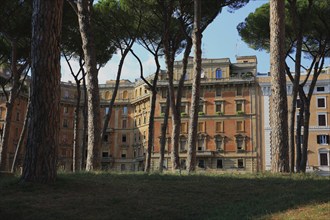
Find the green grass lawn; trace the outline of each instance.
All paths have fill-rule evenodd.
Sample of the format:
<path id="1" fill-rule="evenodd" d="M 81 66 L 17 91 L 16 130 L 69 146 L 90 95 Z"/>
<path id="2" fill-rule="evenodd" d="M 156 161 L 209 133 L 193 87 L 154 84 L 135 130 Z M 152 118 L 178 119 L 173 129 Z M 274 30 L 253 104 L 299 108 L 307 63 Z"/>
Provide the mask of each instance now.
<path id="1" fill-rule="evenodd" d="M 51 185 L 31 184 L 19 184 L 19 177 L 9 176 L 0 176 L 0 220 L 34 219 L 300 219 L 330 219 L 330 185 L 329 178 L 306 175 L 254 175 L 206 174 L 186 175 L 154 174 L 148 175 L 140 173 L 82 173 L 78 174 L 59 174 L 57 182 Z"/>

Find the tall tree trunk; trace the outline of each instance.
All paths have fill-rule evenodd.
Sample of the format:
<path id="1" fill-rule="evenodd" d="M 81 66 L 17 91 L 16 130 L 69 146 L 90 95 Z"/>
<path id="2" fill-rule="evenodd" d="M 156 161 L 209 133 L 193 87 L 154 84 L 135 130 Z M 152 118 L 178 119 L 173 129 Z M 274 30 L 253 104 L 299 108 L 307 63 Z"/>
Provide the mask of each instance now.
<path id="1" fill-rule="evenodd" d="M 93 32 L 91 19 L 92 13 L 92 5 L 91 1 L 87 0 L 82 0 L 77 2 L 78 16 L 79 25 L 82 42 L 82 48 L 84 52 L 84 58 L 86 67 L 87 75 L 87 96 L 88 100 L 87 104 L 88 108 L 88 149 L 86 165 L 86 170 L 89 171 L 93 170 L 97 170 L 101 168 L 101 156 L 100 125 L 101 121 L 100 114 L 100 103 L 98 83 L 98 74 L 95 49 Z"/>
<path id="2" fill-rule="evenodd" d="M 202 53 L 201 48 L 201 37 L 202 39 L 200 27 L 201 17 L 201 0 L 194 0 L 194 27 L 193 34 L 194 56 L 194 71 L 192 88 L 191 105 L 188 138 L 188 146 L 187 165 L 187 169 L 188 173 L 194 171 L 196 166 L 196 145 L 197 135 L 198 115 L 198 111 L 200 96 L 200 91 L 201 69 L 201 61 L 202 63 L 201 56 Z"/>
<path id="3" fill-rule="evenodd" d="M 299 110 L 299 114 L 298 119 L 296 125 L 297 123 L 296 138 L 296 172 L 300 172 L 301 170 L 301 165 L 300 167 L 302 155 L 301 142 L 301 126 L 302 126 L 301 122 L 303 121 L 304 115 L 304 106 L 305 106 L 302 102 L 301 108 Z M 302 99 L 301 99 L 302 101 L 304 100 Z"/>
<path id="4" fill-rule="evenodd" d="M 300 172 L 301 170 L 304 174 L 306 172 L 306 168 L 308 155 L 308 140 L 309 130 L 310 112 L 310 105 L 309 100 L 306 102 L 304 102 L 305 107 L 304 108 L 304 115 L 303 126 L 304 124 L 303 136 L 302 141 L 303 139 L 302 148 L 300 165 Z"/>
<path id="5" fill-rule="evenodd" d="M 109 122 L 111 118 L 113 106 L 114 106 L 118 90 L 120 82 L 120 79 L 124 62 L 126 57 L 132 46 L 134 42 L 133 40 L 124 51 L 120 60 L 117 72 L 117 75 L 115 85 L 111 99 L 108 105 L 109 110 L 105 117 L 101 134 L 101 140 L 103 140 L 105 134 L 108 127 Z"/>
<path id="6" fill-rule="evenodd" d="M 28 126 L 28 135 L 25 158 L 22 177 L 22 182 L 33 181 L 46 183 L 56 181 L 57 147 L 59 138 L 60 112 L 60 46 L 60 36 L 61 29 L 63 0 L 44 1 L 40 0 L 33 0 L 32 30 L 32 37 L 31 56 L 32 58 L 31 71 L 32 76 L 31 81 L 31 104 L 30 108 L 31 114 L 30 122 Z"/>
<path id="7" fill-rule="evenodd" d="M 272 160 L 272 172 L 289 172 L 288 141 L 288 113 L 286 89 L 285 66 L 285 6 L 285 0 L 270 0 L 270 53 L 271 75 L 272 76 L 271 81 L 272 100 L 271 111 L 272 115 L 271 126 L 272 131 L 271 134 Z"/>
<path id="8" fill-rule="evenodd" d="M 289 141 L 288 139 L 290 162 L 290 172 L 294 173 L 295 153 L 294 149 L 295 147 L 294 141 L 295 137 L 295 129 L 296 109 L 297 99 L 300 80 L 300 67 L 301 63 L 302 45 L 302 34 L 300 31 L 297 35 L 296 47 L 296 51 L 295 74 L 293 84 L 292 95 L 292 100 L 289 114 L 290 118 L 288 125 L 289 131 Z"/>
<path id="9" fill-rule="evenodd" d="M 77 97 L 75 111 L 74 120 L 74 124 L 73 151 L 73 155 L 72 153 L 73 159 L 73 172 L 80 171 L 81 169 L 81 156 L 82 154 L 81 147 L 79 139 L 79 135 L 80 119 L 80 108 L 81 90 L 80 81 L 76 79 L 76 83 Z"/>
<path id="10" fill-rule="evenodd" d="M 146 157 L 145 172 L 149 172 L 150 171 L 151 157 L 151 153 L 152 147 L 154 143 L 154 119 L 156 103 L 157 93 L 157 85 L 158 77 L 160 69 L 160 65 L 158 60 L 158 56 L 156 54 L 155 56 L 156 70 L 155 75 L 153 81 L 152 88 L 152 93 L 150 111 L 149 118 L 148 137 L 147 152 Z"/>
<path id="11" fill-rule="evenodd" d="M 82 140 L 81 164 L 81 168 L 82 170 L 86 168 L 86 157 L 87 141 L 86 136 L 87 138 L 88 126 L 88 120 L 87 103 L 87 94 L 86 81 L 84 76 L 83 81 L 84 101 L 83 106 L 83 125 Z"/>
<path id="12" fill-rule="evenodd" d="M 27 106 L 27 109 L 24 121 L 23 126 L 19 139 L 16 150 L 15 151 L 14 157 L 11 168 L 11 172 L 12 174 L 15 170 L 16 163 L 19 152 L 22 147 L 24 140 L 26 136 L 28 124 L 30 116 L 30 98 L 29 98 Z"/>
<path id="13" fill-rule="evenodd" d="M 169 102 L 170 102 L 169 95 L 169 91 L 167 91 L 166 108 L 164 114 L 164 119 L 163 124 L 161 128 L 160 148 L 159 168 L 159 172 L 163 173 L 163 166 L 165 150 L 165 147 L 167 139 L 166 135 L 167 131 L 168 123 L 169 111 L 170 107 Z"/>

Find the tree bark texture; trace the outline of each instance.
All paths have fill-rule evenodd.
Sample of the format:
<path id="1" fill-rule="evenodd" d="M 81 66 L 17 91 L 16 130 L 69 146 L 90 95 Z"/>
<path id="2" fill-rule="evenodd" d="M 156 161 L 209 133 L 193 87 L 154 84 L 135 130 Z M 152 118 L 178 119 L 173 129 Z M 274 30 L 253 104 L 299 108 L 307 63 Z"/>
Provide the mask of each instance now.
<path id="1" fill-rule="evenodd" d="M 86 170 L 89 171 L 93 170 L 97 170 L 101 168 L 101 143 L 100 136 L 101 128 L 100 107 L 100 103 L 98 81 L 98 74 L 95 49 L 93 32 L 91 19 L 92 13 L 92 5 L 89 0 L 82 0 L 77 2 L 78 16 L 79 27 L 82 40 L 82 48 L 84 53 L 84 57 L 87 74 L 87 92 L 88 124 L 88 138 L 87 151 Z"/>
<path id="2" fill-rule="evenodd" d="M 80 81 L 75 79 L 76 83 L 77 97 L 75 111 L 74 120 L 74 124 L 73 151 L 73 155 L 72 153 L 73 159 L 73 172 L 80 171 L 82 166 L 81 161 L 82 150 L 80 146 L 79 136 L 80 118 L 80 108 L 81 90 Z"/>
<path id="3" fill-rule="evenodd" d="M 151 104 L 150 108 L 149 121 L 148 134 L 148 138 L 146 160 L 145 172 L 150 172 L 151 160 L 152 147 L 154 143 L 154 119 L 156 103 L 157 95 L 157 85 L 158 77 L 160 69 L 160 65 L 158 60 L 158 56 L 156 54 L 155 56 L 156 70 L 155 75 L 153 80 L 152 89 Z"/>
<path id="4" fill-rule="evenodd" d="M 165 147 L 167 138 L 166 135 L 168 123 L 169 112 L 170 108 L 169 101 L 170 103 L 169 96 L 170 95 L 167 95 L 166 104 L 166 108 L 164 114 L 164 119 L 163 124 L 161 128 L 160 148 L 159 168 L 159 172 L 163 173 L 163 164 L 165 151 Z M 169 94 L 169 92 L 166 93 Z"/>
<path id="5" fill-rule="evenodd" d="M 25 159 L 23 168 L 22 181 L 27 182 L 27 181 L 47 183 L 56 181 L 57 149 L 59 138 L 60 112 L 60 37 L 61 29 L 63 0 L 44 1 L 40 0 L 33 0 L 32 28 L 31 63 L 31 72 L 32 76 L 31 83 L 31 107 L 30 105 L 31 116 L 28 128 L 28 135 Z"/>
<path id="6" fill-rule="evenodd" d="M 201 37 L 202 39 L 200 26 L 201 18 L 201 0 L 194 0 L 194 27 L 193 34 L 194 56 L 194 71 L 192 87 L 192 94 L 191 98 L 192 102 L 191 105 L 189 126 L 188 137 L 188 146 L 187 165 L 187 169 L 188 173 L 194 171 L 196 166 L 196 147 L 197 135 L 198 115 L 198 111 L 200 96 L 200 91 L 201 69 L 201 57 L 202 53 L 201 48 Z"/>
<path id="7" fill-rule="evenodd" d="M 270 49 L 271 81 L 272 100 L 271 111 L 272 115 L 271 126 L 271 134 L 272 160 L 272 172 L 289 172 L 288 139 L 288 119 L 287 96 L 286 89 L 285 66 L 285 13 L 284 0 L 270 0 Z"/>

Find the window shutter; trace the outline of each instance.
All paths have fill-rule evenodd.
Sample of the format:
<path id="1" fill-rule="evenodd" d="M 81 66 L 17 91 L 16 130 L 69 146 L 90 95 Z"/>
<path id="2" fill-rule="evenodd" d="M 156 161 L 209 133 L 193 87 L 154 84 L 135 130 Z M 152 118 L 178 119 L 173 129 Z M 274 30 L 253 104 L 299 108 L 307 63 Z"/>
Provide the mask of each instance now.
<path id="1" fill-rule="evenodd" d="M 317 144 L 320 144 L 320 140 L 321 136 L 319 135 L 317 135 Z"/>
<path id="2" fill-rule="evenodd" d="M 329 144 L 329 135 L 326 135 L 326 144 Z"/>

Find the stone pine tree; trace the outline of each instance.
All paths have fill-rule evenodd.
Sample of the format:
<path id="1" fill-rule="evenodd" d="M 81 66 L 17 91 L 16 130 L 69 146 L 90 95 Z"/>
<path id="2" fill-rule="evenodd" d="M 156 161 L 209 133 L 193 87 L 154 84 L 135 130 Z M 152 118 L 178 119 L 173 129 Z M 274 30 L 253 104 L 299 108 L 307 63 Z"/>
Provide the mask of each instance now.
<path id="1" fill-rule="evenodd" d="M 76 11 L 78 15 L 78 20 L 82 42 L 82 47 L 84 55 L 85 66 L 86 70 L 87 86 L 88 131 L 87 155 L 86 164 L 86 170 L 89 171 L 93 170 L 97 170 L 101 168 L 101 145 L 100 136 L 101 128 L 100 107 L 100 103 L 98 81 L 98 73 L 94 40 L 94 36 L 92 20 L 93 6 L 93 0 L 82 0 L 76 2 L 70 1 L 71 4 Z"/>
<path id="2" fill-rule="evenodd" d="M 312 98 L 313 90 L 319 75 L 322 71 L 325 57 L 329 57 L 329 53 L 330 47 L 329 43 L 330 39 L 329 29 L 326 21 L 330 19 L 329 7 L 330 1 L 289 0 L 286 5 L 286 49 L 286 56 L 295 62 L 295 75 L 292 74 L 288 65 L 286 65 L 286 72 L 288 77 L 293 85 L 292 97 L 296 91 L 299 95 L 301 104 L 297 121 L 296 130 L 293 129 L 296 116 L 295 110 L 296 108 L 296 102 L 292 100 L 290 111 L 290 130 L 289 134 L 290 142 L 290 171 L 293 172 L 293 162 L 295 161 L 296 172 L 304 172 L 305 168 L 306 170 L 309 126 L 309 106 Z M 253 49 L 269 51 L 269 31 L 269 4 L 264 4 L 246 18 L 244 22 L 240 23 L 237 27 L 239 33 L 244 41 Z M 305 61 L 310 60 L 309 68 L 302 65 L 302 55 Z M 302 81 L 300 77 L 300 68 L 305 69 L 306 73 Z M 307 93 L 303 88 L 308 80 L 311 84 Z M 294 153 L 293 144 L 297 145 Z M 304 127 L 302 136 L 302 127 Z"/>
<path id="3" fill-rule="evenodd" d="M 40 0 L 33 0 L 32 30 L 31 59 L 31 103 L 30 107 L 31 115 L 30 121 L 28 127 L 28 134 L 25 159 L 23 168 L 22 181 L 27 182 L 27 181 L 47 183 L 56 181 L 56 175 L 57 151 L 60 120 L 60 53 L 60 35 L 61 29 L 63 0 L 44 1 Z"/>
<path id="4" fill-rule="evenodd" d="M 270 62 L 271 84 L 271 90 L 272 94 L 271 101 L 272 102 L 271 109 L 271 140 L 272 162 L 271 166 L 272 172 L 289 172 L 288 151 L 288 119 L 287 96 L 286 89 L 285 66 L 285 57 L 286 53 L 285 48 L 285 0 L 270 0 Z"/>

